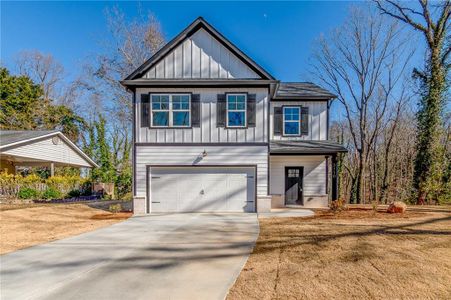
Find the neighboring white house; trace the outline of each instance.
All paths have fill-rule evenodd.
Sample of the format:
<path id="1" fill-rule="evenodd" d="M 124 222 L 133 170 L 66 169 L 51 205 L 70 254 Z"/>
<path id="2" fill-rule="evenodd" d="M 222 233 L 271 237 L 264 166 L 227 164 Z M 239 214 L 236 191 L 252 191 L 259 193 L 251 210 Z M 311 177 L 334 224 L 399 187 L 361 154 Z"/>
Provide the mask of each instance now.
<path id="1" fill-rule="evenodd" d="M 35 166 L 50 167 L 52 177 L 55 167 L 64 166 L 68 166 L 84 168 L 89 168 L 98 167 L 96 163 L 59 131 L 22 131 L 0 130 L 0 172 L 16 173 L 16 167 L 31 167 Z"/>
<path id="2" fill-rule="evenodd" d="M 229 41 L 202 18 L 198 18 L 139 68 L 121 82 L 133 94 L 134 114 L 133 180 L 134 212 L 138 214 L 157 212 L 244 212 L 267 211 L 274 207 L 297 205 L 308 207 L 323 207 L 328 205 L 328 198 L 337 198 L 336 156 L 340 152 L 346 152 L 345 148 L 328 140 L 329 113 L 330 101 L 336 96 L 314 84 L 298 82 L 288 83 L 279 82 Z M 328 181 L 331 176 L 331 189 Z M 330 189 L 333 196 L 328 196 Z"/>

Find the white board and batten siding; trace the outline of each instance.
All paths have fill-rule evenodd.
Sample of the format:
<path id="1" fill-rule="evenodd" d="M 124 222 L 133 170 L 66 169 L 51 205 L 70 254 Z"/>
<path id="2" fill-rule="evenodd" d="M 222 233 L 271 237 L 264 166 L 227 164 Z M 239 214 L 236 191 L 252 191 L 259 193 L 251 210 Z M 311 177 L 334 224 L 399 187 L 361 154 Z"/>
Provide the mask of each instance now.
<path id="1" fill-rule="evenodd" d="M 84 158 L 61 139 L 60 138 L 57 144 L 52 143 L 52 136 L 38 141 L 22 145 L 8 150 L 2 151 L 2 155 L 9 155 L 26 158 L 27 159 L 33 159 L 65 164 L 82 167 L 92 167 Z"/>
<path id="2" fill-rule="evenodd" d="M 294 166 L 304 166 L 303 182 L 304 188 L 303 186 L 304 197 L 314 195 L 316 196 L 321 195 L 326 195 L 326 161 L 325 156 L 270 156 L 270 195 L 284 195 L 285 191 L 285 167 Z"/>
<path id="3" fill-rule="evenodd" d="M 225 167 L 248 166 L 256 166 L 257 173 L 256 176 L 256 193 L 257 197 L 267 195 L 267 181 L 268 167 L 267 146 L 250 146 L 246 145 L 240 146 L 207 146 L 177 146 L 173 147 L 163 146 L 137 146 L 135 159 L 136 169 L 136 195 L 139 197 L 147 197 L 146 186 L 147 175 L 146 177 L 147 166 L 155 165 L 162 166 L 208 166 L 208 165 Z M 205 150 L 207 156 L 201 156 Z M 151 174 L 149 174 L 149 180 L 151 180 Z M 153 199 L 149 199 L 146 203 L 151 201 Z M 151 186 L 151 181 L 148 185 Z"/>
<path id="4" fill-rule="evenodd" d="M 268 137 L 267 129 L 268 124 L 267 120 L 268 112 L 268 92 L 267 88 L 138 88 L 136 91 L 136 99 L 137 105 L 135 105 L 136 113 L 136 143 L 239 143 L 268 142 Z M 141 94 L 147 94 L 149 93 L 185 93 L 200 94 L 200 127 L 196 127 L 183 129 L 158 128 L 141 127 Z M 247 128 L 234 129 L 221 127 L 217 127 L 216 120 L 216 112 L 217 94 L 234 93 L 241 93 L 256 94 L 256 126 Z"/>
<path id="5" fill-rule="evenodd" d="M 283 140 L 327 140 L 327 101 L 272 101 L 270 107 L 270 140 L 274 140 L 278 141 Z M 308 135 L 304 135 L 297 137 L 289 136 L 291 137 L 286 137 L 279 135 L 274 135 L 274 107 L 289 106 L 291 105 L 294 106 L 301 106 L 309 108 L 309 116 L 308 125 L 309 131 Z"/>
<path id="6" fill-rule="evenodd" d="M 179 78 L 192 79 L 206 78 L 211 79 L 256 79 L 261 78 L 236 56 L 226 48 L 212 36 L 203 29 L 200 29 L 170 52 L 146 73 L 144 74 L 143 78 L 148 79 L 177 79 Z"/>

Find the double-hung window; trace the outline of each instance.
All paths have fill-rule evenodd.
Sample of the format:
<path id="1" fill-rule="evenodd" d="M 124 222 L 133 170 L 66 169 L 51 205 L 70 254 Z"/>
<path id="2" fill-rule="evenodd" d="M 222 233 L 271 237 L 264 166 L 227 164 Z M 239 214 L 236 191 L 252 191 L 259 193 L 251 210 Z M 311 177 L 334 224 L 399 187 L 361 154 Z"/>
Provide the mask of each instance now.
<path id="1" fill-rule="evenodd" d="M 300 116 L 301 114 L 300 107 L 296 106 L 287 106 L 283 107 L 283 134 L 287 136 L 298 136 L 300 135 L 301 127 L 301 120 Z"/>
<path id="2" fill-rule="evenodd" d="M 190 127 L 190 94 L 151 94 L 151 107 L 152 111 L 151 118 L 151 127 Z"/>
<path id="3" fill-rule="evenodd" d="M 188 95 L 172 95 L 172 126 L 177 127 L 186 127 L 190 126 L 190 96 Z"/>
<path id="4" fill-rule="evenodd" d="M 246 94 L 227 94 L 227 127 L 246 127 L 246 105 L 247 99 Z"/>

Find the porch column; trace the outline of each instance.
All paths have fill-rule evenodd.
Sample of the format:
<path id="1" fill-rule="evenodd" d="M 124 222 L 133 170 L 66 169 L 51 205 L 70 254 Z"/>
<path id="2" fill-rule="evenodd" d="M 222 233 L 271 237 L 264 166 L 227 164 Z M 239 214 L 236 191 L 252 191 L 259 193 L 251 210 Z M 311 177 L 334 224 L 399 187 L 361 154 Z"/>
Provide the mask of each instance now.
<path id="1" fill-rule="evenodd" d="M 338 172 L 337 155 L 335 154 L 333 155 L 332 156 L 332 200 L 338 200 Z"/>
<path id="2" fill-rule="evenodd" d="M 54 162 L 51 162 L 50 165 L 50 176 L 53 177 L 54 175 Z"/>

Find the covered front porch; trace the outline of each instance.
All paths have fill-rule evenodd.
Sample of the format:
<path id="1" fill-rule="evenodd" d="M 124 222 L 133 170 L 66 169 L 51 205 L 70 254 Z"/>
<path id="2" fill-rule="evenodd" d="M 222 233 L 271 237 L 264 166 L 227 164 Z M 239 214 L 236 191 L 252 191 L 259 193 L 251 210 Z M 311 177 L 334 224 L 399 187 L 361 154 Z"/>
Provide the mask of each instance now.
<path id="1" fill-rule="evenodd" d="M 336 200 L 338 197 L 338 154 L 348 152 L 342 145 L 329 141 L 272 141 L 270 145 L 269 172 L 270 176 L 269 193 L 271 196 L 271 208 L 292 207 L 298 207 L 319 208 L 328 207 L 330 200 Z"/>

